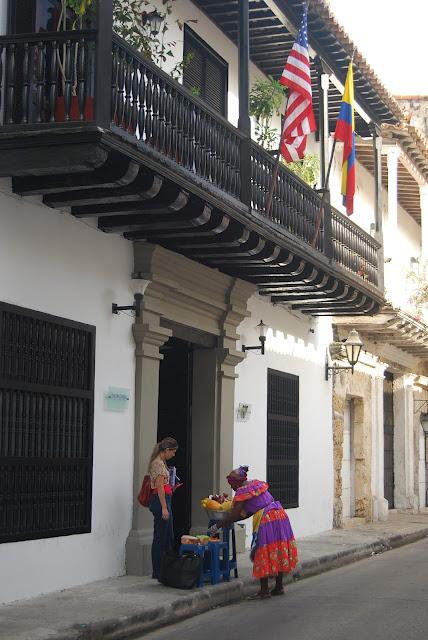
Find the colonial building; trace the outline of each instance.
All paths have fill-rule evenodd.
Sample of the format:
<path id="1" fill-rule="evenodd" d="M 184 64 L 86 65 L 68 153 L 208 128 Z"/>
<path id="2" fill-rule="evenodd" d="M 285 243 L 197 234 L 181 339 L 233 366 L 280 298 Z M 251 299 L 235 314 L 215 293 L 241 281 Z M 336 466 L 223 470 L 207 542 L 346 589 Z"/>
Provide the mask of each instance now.
<path id="1" fill-rule="evenodd" d="M 427 234 L 428 147 L 422 133 L 407 125 L 404 114 L 399 127 L 387 126 L 382 129 L 383 220 L 385 231 L 385 292 L 387 303 L 380 313 L 369 320 L 353 317 L 335 319 L 337 337 L 346 337 L 349 327 L 357 328 L 365 344 L 366 353 L 353 377 L 339 375 L 335 378 L 333 398 L 334 419 L 333 423 L 335 472 L 335 524 L 339 526 L 352 524 L 357 517 L 367 520 L 386 519 L 390 509 L 417 511 L 426 507 L 426 436 L 421 425 L 421 415 L 427 412 L 427 382 L 428 332 L 424 289 L 426 280 Z M 362 143 L 357 148 L 358 158 L 370 175 L 375 173 L 370 151 Z"/>
<path id="2" fill-rule="evenodd" d="M 346 217 L 334 196 L 341 164 L 335 165 L 320 231 L 316 233 L 322 195 L 281 164 L 270 211 L 265 210 L 275 159 L 253 140 L 248 106 L 250 89 L 256 77 L 280 76 L 300 23 L 302 2 L 183 0 L 171 3 L 168 35 L 176 44 L 160 67 L 115 33 L 112 0 L 105 0 L 79 22 L 55 0 L 23 2 L 3 0 L 0 70 L 1 269 L 0 296 L 2 438 L 0 442 L 1 562 L 11 579 L 0 588 L 3 602 L 127 572 L 149 573 L 152 515 L 134 502 L 155 441 L 168 434 L 178 439 L 177 469 L 185 487 L 173 497 L 177 533 L 206 527 L 206 516 L 198 504 L 209 492 L 227 489 L 225 475 L 236 464 L 249 464 L 251 475 L 265 478 L 288 509 L 297 537 L 330 529 L 337 517 L 339 451 L 332 421 L 338 411 L 325 370 L 325 356 L 333 338 L 331 317 L 365 321 L 384 307 L 380 127 L 401 125 L 402 112 L 357 52 L 355 56 L 356 131 L 374 168 L 374 181 L 368 169 L 358 184 L 355 220 Z M 345 75 L 354 47 L 321 2 L 311 4 L 308 21 L 314 106 L 319 131 L 308 142 L 321 159 L 320 187 L 326 175 L 331 133 L 337 119 Z M 362 425 L 361 440 L 371 444 L 366 409 L 354 402 L 354 424 Z M 379 381 L 361 384 L 382 387 L 384 362 L 366 354 L 364 362 L 375 369 Z M 355 470 L 363 485 L 371 467 L 368 458 Z M 152 46 L 160 27 L 154 21 L 144 46 Z M 260 320 L 268 327 L 265 343 L 259 339 Z M 382 423 L 381 395 L 376 399 L 378 425 Z M 357 510 L 371 497 L 362 491 Z M 346 403 L 353 393 L 345 390 L 341 395 Z M 180 83 L 172 78 L 179 63 Z"/>

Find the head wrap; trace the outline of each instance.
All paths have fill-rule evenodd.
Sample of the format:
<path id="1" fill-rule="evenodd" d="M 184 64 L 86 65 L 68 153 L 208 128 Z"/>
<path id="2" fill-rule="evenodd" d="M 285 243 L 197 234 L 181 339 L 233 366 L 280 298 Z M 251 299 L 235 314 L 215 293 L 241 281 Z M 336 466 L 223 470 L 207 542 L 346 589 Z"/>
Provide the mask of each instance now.
<path id="1" fill-rule="evenodd" d="M 235 485 L 239 485 L 247 481 L 247 474 L 249 466 L 241 466 L 231 471 L 227 478 L 228 481 L 231 486 Z"/>

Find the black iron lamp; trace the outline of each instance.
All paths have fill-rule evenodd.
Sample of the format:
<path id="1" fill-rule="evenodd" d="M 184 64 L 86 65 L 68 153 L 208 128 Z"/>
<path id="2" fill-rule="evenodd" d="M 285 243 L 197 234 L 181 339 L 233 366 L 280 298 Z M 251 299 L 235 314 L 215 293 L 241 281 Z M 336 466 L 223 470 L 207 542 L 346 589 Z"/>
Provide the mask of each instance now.
<path id="1" fill-rule="evenodd" d="M 262 356 L 265 354 L 265 347 L 266 335 L 268 326 L 264 324 L 262 319 L 256 328 L 259 330 L 259 337 L 260 345 L 250 346 L 242 345 L 242 351 L 245 352 L 251 350 L 260 350 Z"/>
<path id="2" fill-rule="evenodd" d="M 161 29 L 162 23 L 164 18 L 156 9 L 151 12 L 146 12 L 144 11 L 141 15 L 141 21 L 143 26 L 148 25 L 150 29 L 150 35 L 154 36 L 158 35 Z"/>
<path id="3" fill-rule="evenodd" d="M 343 370 L 350 370 L 354 373 L 354 368 L 358 361 L 363 344 L 356 329 L 352 329 L 349 334 L 347 339 L 342 343 L 345 348 L 347 359 L 349 363 L 349 366 L 343 366 L 339 365 L 333 366 L 329 366 L 328 361 L 328 353 L 326 354 L 325 375 L 325 380 L 328 380 L 331 371 L 333 374 Z"/>
<path id="4" fill-rule="evenodd" d="M 136 319 L 140 317 L 142 303 L 144 294 L 146 289 L 150 282 L 149 280 L 133 278 L 131 282 L 130 288 L 133 294 L 134 298 L 134 302 L 132 305 L 128 305 L 120 306 L 116 303 L 112 303 L 112 313 L 118 315 L 122 311 L 134 311 Z"/>

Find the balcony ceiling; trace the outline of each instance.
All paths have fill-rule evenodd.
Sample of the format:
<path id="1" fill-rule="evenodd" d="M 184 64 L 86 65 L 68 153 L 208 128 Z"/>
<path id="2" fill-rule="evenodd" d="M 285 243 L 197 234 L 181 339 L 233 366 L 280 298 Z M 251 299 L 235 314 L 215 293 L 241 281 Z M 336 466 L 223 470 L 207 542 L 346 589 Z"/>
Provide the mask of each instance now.
<path id="1" fill-rule="evenodd" d="M 250 58 L 266 74 L 270 74 L 277 78 L 281 76 L 284 65 L 295 39 L 288 29 L 272 9 L 276 7 L 276 13 L 282 12 L 288 21 L 298 28 L 301 15 L 302 0 L 250 0 Z M 308 15 L 308 29 L 310 44 L 317 53 L 329 66 L 340 81 L 344 83 L 351 53 L 355 47 L 331 15 L 323 1 L 319 0 L 317 4 L 311 2 Z M 362 56 L 356 51 L 354 58 L 354 75 L 356 99 L 367 114 L 378 124 L 383 123 L 395 124 L 401 119 L 402 113 L 399 106 L 383 87 Z M 223 2 L 216 0 L 193 0 L 194 4 L 203 10 L 236 45 L 238 40 L 238 0 Z M 334 130 L 339 111 L 342 96 L 334 86 L 330 83 L 329 100 L 329 117 L 330 129 Z M 314 109 L 317 115 L 319 106 L 319 94 L 316 70 L 312 63 L 311 68 Z M 356 113 L 356 132 L 363 137 L 370 137 L 370 132 L 365 121 Z"/>
<path id="2" fill-rule="evenodd" d="M 398 179 L 397 190 L 398 200 L 400 204 L 413 218 L 420 226 L 421 223 L 420 189 L 418 183 L 415 178 L 400 158 L 398 165 Z M 372 146 L 364 143 L 357 143 L 356 148 L 356 155 L 359 162 L 374 176 L 374 162 Z M 384 153 L 382 156 L 382 184 L 386 190 L 388 187 L 388 172 L 387 157 Z M 357 163 L 357 172 L 358 174 L 359 168 Z"/>
<path id="3" fill-rule="evenodd" d="M 422 322 L 400 310 L 396 309 L 387 304 L 377 315 L 368 322 L 362 318 L 358 317 L 351 317 L 344 319 L 336 319 L 335 324 L 347 331 L 352 328 L 356 328 L 363 340 L 371 342 L 378 346 L 391 345 L 421 360 L 428 360 L 428 327 Z"/>

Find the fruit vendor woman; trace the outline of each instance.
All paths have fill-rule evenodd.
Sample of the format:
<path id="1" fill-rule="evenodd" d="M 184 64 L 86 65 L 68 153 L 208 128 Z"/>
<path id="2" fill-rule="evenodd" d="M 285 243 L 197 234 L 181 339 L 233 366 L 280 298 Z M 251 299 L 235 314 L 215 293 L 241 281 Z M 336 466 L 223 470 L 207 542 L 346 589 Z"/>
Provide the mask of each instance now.
<path id="1" fill-rule="evenodd" d="M 297 563 L 297 548 L 289 519 L 280 502 L 275 500 L 268 490 L 268 483 L 258 480 L 247 480 L 248 466 L 241 466 L 230 473 L 227 477 L 228 483 L 235 492 L 232 508 L 228 519 L 218 524 L 224 526 L 251 516 L 253 517 L 253 535 L 251 549 L 251 558 L 253 562 L 253 576 L 260 580 L 260 590 L 253 598 L 263 599 L 283 594 L 283 574 L 292 572 Z M 268 578 L 273 576 L 277 579 L 273 591 L 269 591 Z"/>

